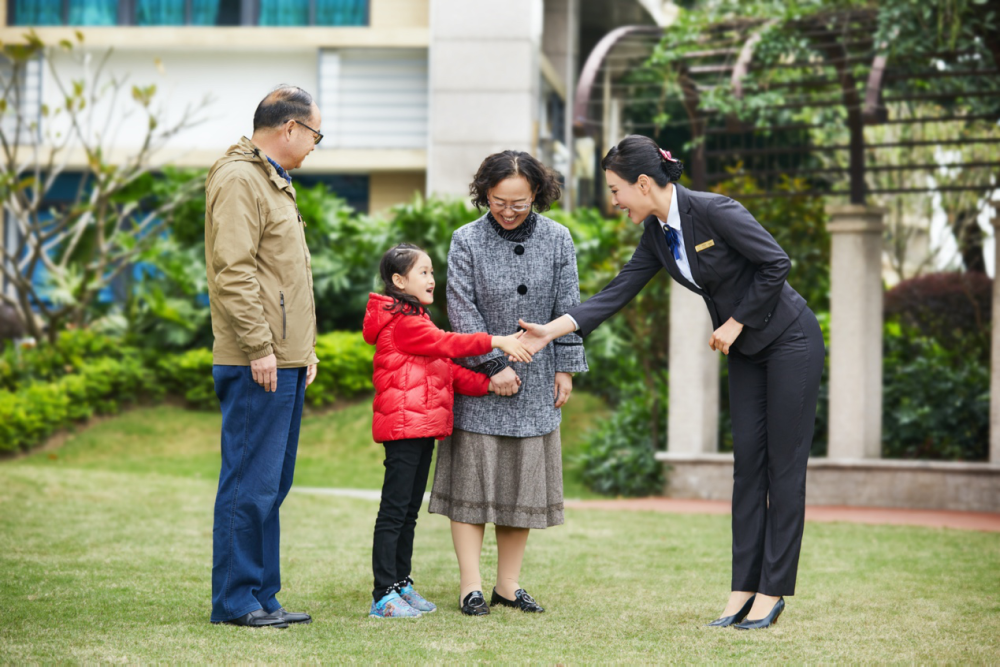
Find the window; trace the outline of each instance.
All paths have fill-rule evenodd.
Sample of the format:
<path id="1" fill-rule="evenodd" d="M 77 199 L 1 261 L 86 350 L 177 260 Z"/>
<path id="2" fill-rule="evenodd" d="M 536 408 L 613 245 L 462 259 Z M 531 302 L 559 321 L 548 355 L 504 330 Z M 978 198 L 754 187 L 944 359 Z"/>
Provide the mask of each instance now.
<path id="1" fill-rule="evenodd" d="M 67 25 L 75 26 L 290 26 L 368 26 L 369 0 L 8 0 L 8 25 L 39 26 Z"/>
<path id="2" fill-rule="evenodd" d="M 39 140 L 41 131 L 41 107 L 42 63 L 39 58 L 28 61 L 24 70 L 15 70 L 9 60 L 0 59 L 0 85 L 10 91 L 5 99 L 8 107 L 0 115 L 0 127 L 8 144 L 33 145 Z M 14 82 L 15 71 L 19 79 Z M 22 120 L 19 126 L 18 117 Z"/>
<path id="3" fill-rule="evenodd" d="M 426 49 L 356 49 L 334 50 L 320 50 L 319 75 L 319 103 L 324 115 L 324 130 L 328 137 L 319 148 L 392 148 L 423 149 L 427 147 L 429 110 L 428 93 L 428 53 Z"/>
<path id="4" fill-rule="evenodd" d="M 259 4 L 259 17 L 258 24 L 262 26 L 362 26 L 368 24 L 368 0 L 257 0 Z"/>

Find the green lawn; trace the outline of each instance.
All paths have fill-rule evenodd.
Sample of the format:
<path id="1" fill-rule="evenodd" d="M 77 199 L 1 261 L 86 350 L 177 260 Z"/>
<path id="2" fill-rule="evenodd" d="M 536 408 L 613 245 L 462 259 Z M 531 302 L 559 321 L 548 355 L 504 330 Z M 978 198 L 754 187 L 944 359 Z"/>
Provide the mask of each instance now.
<path id="1" fill-rule="evenodd" d="M 0 464 L 0 604 L 0 663 L 50 662 L 462 662 L 468 661 L 569 663 L 620 662 L 827 662 L 995 663 L 1000 652 L 1000 535 L 952 530 L 807 523 L 797 594 L 775 629 L 749 633 L 703 626 L 720 611 L 729 587 L 729 517 L 570 510 L 564 526 L 532 534 L 521 581 L 549 611 L 532 617 L 505 608 L 483 618 L 464 618 L 457 609 L 458 575 L 446 518 L 423 514 L 418 529 L 414 575 L 423 594 L 442 605 L 438 613 L 413 621 L 380 621 L 365 617 L 369 603 L 371 531 L 376 511 L 375 502 L 293 492 L 283 509 L 283 601 L 289 609 L 311 611 L 317 622 L 279 632 L 209 625 L 212 510 L 215 488 L 217 417 L 170 408 L 138 409 L 71 438 L 63 449 Z M 379 450 L 359 442 L 368 427 L 366 404 L 307 418 L 297 485 L 377 487 L 381 468 Z M 484 585 L 490 588 L 496 553 L 488 543 L 483 563 Z M 566 423 L 577 427 L 588 409 Z"/>
<path id="2" fill-rule="evenodd" d="M 149 472 L 193 478 L 217 480 L 219 467 L 219 438 L 221 419 L 219 413 L 186 411 L 177 406 L 134 409 L 115 419 L 104 421 L 70 436 L 58 451 L 37 452 L 17 461 L 14 465 L 39 465 L 55 468 L 79 468 L 138 473 Z M 297 486 L 379 489 L 382 485 L 384 449 L 371 438 L 371 402 L 369 398 L 338 410 L 307 414 L 303 419 L 295 481 Z M 575 457 L 579 454 L 584 432 L 599 418 L 609 412 L 600 398 L 577 391 L 564 409 L 562 432 L 564 458 L 565 496 L 570 499 L 600 497 L 583 487 Z"/>

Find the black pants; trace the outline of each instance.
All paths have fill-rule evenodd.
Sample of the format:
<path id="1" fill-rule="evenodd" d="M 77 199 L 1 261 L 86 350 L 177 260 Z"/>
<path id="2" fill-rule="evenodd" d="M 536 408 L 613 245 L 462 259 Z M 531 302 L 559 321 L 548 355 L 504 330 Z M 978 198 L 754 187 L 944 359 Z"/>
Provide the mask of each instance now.
<path id="1" fill-rule="evenodd" d="M 374 581 L 373 597 L 377 601 L 410 575 L 415 527 L 426 487 L 434 446 L 434 438 L 420 438 L 385 442 L 385 472 L 379 511 L 375 525 L 372 558 Z"/>
<path id="2" fill-rule="evenodd" d="M 769 346 L 752 356 L 733 351 L 728 356 L 731 412 L 735 462 L 732 513 L 732 590 L 753 591 L 772 596 L 791 596 L 794 592 L 804 524 L 806 468 L 814 431 L 818 391 L 824 364 L 825 350 L 822 334 L 814 314 L 808 308 Z"/>

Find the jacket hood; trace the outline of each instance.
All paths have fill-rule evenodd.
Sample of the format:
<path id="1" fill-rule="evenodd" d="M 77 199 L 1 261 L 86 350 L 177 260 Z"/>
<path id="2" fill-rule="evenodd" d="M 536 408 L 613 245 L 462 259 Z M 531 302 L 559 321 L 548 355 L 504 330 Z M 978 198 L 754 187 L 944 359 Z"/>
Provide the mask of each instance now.
<path id="1" fill-rule="evenodd" d="M 382 294 L 370 293 L 363 324 L 363 336 L 366 343 L 374 345 L 380 333 L 396 315 L 390 311 L 386 310 L 386 306 L 390 306 L 394 303 L 392 298 Z"/>
<path id="2" fill-rule="evenodd" d="M 248 137 L 242 137 L 238 142 L 228 148 L 225 155 L 212 166 L 208 178 L 210 179 L 225 166 L 238 162 L 244 162 L 257 163 L 271 181 L 280 189 L 289 189 L 294 196 L 295 192 L 286 180 L 280 176 L 268 160 L 266 155 Z"/>

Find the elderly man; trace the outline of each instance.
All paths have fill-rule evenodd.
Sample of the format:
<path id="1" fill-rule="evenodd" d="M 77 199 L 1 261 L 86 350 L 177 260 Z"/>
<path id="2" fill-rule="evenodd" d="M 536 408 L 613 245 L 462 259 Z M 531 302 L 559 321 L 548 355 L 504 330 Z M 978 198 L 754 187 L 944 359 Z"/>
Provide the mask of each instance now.
<path id="1" fill-rule="evenodd" d="M 213 377 L 222 412 L 221 469 L 214 514 L 211 622 L 244 626 L 286 628 L 289 623 L 310 623 L 309 614 L 287 612 L 275 598 L 280 588 L 279 509 L 292 484 L 305 389 L 316 377 L 316 318 L 309 253 L 289 171 L 298 168 L 322 138 L 320 112 L 309 93 L 295 86 L 281 86 L 264 98 L 255 112 L 253 138 L 243 138 L 213 165 L 206 182 L 206 261 L 214 338 Z"/>

